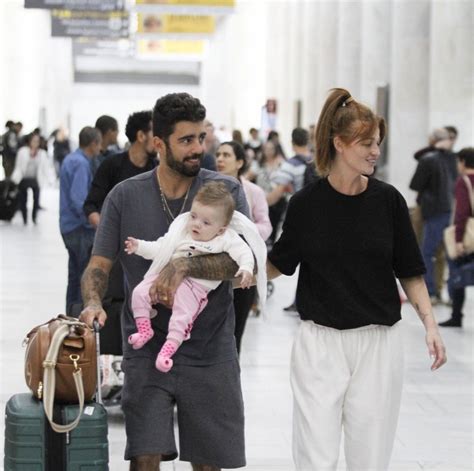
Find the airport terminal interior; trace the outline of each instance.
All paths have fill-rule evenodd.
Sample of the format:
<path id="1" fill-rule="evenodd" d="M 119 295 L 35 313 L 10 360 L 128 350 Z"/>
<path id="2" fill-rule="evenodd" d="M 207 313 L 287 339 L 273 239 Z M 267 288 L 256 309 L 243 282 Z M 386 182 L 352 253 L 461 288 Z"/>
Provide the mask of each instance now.
<path id="1" fill-rule="evenodd" d="M 110 115 L 119 123 L 115 148 L 127 149 L 126 122 L 131 113 L 152 109 L 157 99 L 169 93 L 186 92 L 199 98 L 207 111 L 206 129 L 215 139 L 207 150 L 212 155 L 220 142 L 240 138 L 251 158 L 258 158 L 252 144 L 265 142 L 273 130 L 279 134 L 278 150 L 287 158 L 293 157 L 292 130 L 299 127 L 311 134 L 331 87 L 342 87 L 386 119 L 387 136 L 381 150 L 376 177 L 396 187 L 413 211 L 417 195 L 409 186 L 418 164 L 414 154 L 454 127 L 457 133 L 450 150 L 455 153 L 474 144 L 474 2 L 468 0 L 35 0 L 0 0 L 0 124 L 11 122 L 1 133 L 2 153 L 6 156 L 3 138 L 12 128 L 20 144 L 36 127 L 46 150 L 49 176 L 40 191 L 40 209 L 32 222 L 33 197 L 30 192 L 27 202 L 29 215 L 25 224 L 19 209 L 10 220 L 0 220 L 0 407 L 3 411 L 11 395 L 28 391 L 24 378 L 24 337 L 31 328 L 65 311 L 69 259 L 59 228 L 60 163 L 54 153 L 58 130 L 67 138 L 69 151 L 77 149 L 81 128 L 95 125 L 98 116 Z M 402 291 L 401 326 L 405 368 L 400 416 L 389 470 L 433 470 L 456 471 L 474 469 L 473 445 L 474 441 L 474 286 L 467 287 L 462 327 L 439 328 L 447 350 L 447 364 L 437 371 L 430 371 L 431 362 L 425 342 L 423 325 Z M 293 398 L 290 383 L 290 360 L 294 338 L 301 321 L 293 305 L 298 274 L 276 278 L 262 314 L 251 310 L 242 340 L 240 363 L 245 412 L 245 446 L 248 471 L 287 471 L 295 469 L 292 453 L 292 422 Z M 129 463 L 123 459 L 126 440 L 123 414 L 119 402 L 108 402 L 109 471 L 128 471 Z M 449 275 L 446 266 L 443 285 L 433 309 L 437 322 L 448 320 L 452 312 L 446 282 Z M 189 463 L 177 460 L 161 464 L 162 471 L 191 470 Z M 337 470 L 347 469 L 342 443 Z M 4 413 L 0 416 L 0 443 L 4 443 Z M 0 169 L 0 181 L 6 181 L 5 159 Z"/>

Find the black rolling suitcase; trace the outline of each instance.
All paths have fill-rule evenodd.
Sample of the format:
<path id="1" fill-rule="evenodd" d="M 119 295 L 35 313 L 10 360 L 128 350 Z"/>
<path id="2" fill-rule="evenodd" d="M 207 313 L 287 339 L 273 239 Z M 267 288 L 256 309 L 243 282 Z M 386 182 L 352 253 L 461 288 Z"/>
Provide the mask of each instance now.
<path id="1" fill-rule="evenodd" d="M 6 405 L 5 424 L 4 471 L 109 471 L 108 462 L 107 413 L 101 402 L 100 389 L 98 387 L 96 402 L 86 403 L 78 425 L 71 431 L 67 433 L 58 433 L 53 431 L 45 414 L 42 402 L 37 400 L 31 393 L 17 394 L 10 398 Z M 71 423 L 78 414 L 79 405 L 54 405 L 54 421 L 59 424 Z M 97 331 L 96 336 L 97 343 L 99 335 Z M 96 351 L 99 355 L 99 346 Z"/>
<path id="2" fill-rule="evenodd" d="M 18 187 L 14 183 L 7 179 L 0 182 L 0 220 L 12 221 L 11 220 L 18 208 Z"/>

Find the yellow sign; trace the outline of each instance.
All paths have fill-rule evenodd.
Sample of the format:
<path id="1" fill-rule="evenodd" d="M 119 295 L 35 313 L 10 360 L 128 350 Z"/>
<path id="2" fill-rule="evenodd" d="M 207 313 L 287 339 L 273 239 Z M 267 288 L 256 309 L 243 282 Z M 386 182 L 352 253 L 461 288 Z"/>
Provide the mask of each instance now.
<path id="1" fill-rule="evenodd" d="M 184 40 L 137 40 L 137 50 L 140 56 L 177 55 L 202 55 L 204 51 L 204 41 L 200 40 L 192 40 L 188 41 Z"/>
<path id="2" fill-rule="evenodd" d="M 179 33 L 202 34 L 212 34 L 215 30 L 215 17 L 207 15 L 185 15 L 163 14 L 159 15 L 138 13 L 138 33 Z"/>
<path id="3" fill-rule="evenodd" d="M 235 0 L 136 0 L 136 5 L 170 5 L 193 6 L 200 6 L 223 7 L 235 7 Z"/>

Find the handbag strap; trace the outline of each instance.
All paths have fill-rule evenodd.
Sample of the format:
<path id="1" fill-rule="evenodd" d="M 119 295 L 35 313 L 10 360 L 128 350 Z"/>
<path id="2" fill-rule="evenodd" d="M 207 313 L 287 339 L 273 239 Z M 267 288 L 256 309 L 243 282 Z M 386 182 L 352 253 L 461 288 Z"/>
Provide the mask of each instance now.
<path id="1" fill-rule="evenodd" d="M 471 216 L 474 216 L 474 194 L 472 186 L 470 179 L 467 175 L 464 175 L 463 178 L 468 190 L 470 204 L 471 210 Z"/>
<path id="2" fill-rule="evenodd" d="M 68 424 L 63 425 L 57 424 L 53 421 L 53 411 L 55 391 L 56 375 L 55 368 L 60 348 L 64 340 L 69 334 L 72 323 L 68 322 L 60 326 L 53 334 L 47 354 L 43 363 L 44 372 L 43 381 L 43 402 L 45 413 L 53 430 L 59 433 L 65 433 L 74 429 L 78 424 L 84 408 L 84 390 L 82 378 L 82 373 L 81 369 L 77 367 L 77 363 L 74 362 L 75 369 L 73 376 L 79 400 L 79 409 L 77 417 L 73 421 Z"/>

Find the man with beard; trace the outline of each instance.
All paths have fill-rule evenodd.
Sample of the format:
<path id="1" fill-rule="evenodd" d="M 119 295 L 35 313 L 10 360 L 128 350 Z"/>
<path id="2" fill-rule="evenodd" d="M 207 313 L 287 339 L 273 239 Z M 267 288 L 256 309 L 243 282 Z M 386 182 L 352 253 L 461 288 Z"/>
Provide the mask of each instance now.
<path id="1" fill-rule="evenodd" d="M 150 291 L 150 298 L 159 314 L 151 321 L 155 336 L 141 350 L 134 350 L 127 342 L 123 342 L 125 379 L 122 395 L 122 407 L 125 417 L 127 440 L 125 459 L 131 460 L 130 471 L 158 471 L 160 462 L 175 459 L 177 454 L 173 428 L 173 408 L 177 405 L 181 460 L 191 462 L 195 471 L 214 471 L 224 468 L 237 468 L 245 465 L 243 404 L 234 331 L 235 320 L 230 281 L 225 281 L 209 295 L 207 306 L 194 324 L 192 337 L 182 345 L 174 358 L 174 366 L 171 372 L 164 374 L 155 369 L 154 360 L 165 341 L 175 290 L 186 276 L 204 279 L 231 280 L 238 269 L 227 253 L 195 257 L 174 259 L 164 268 Z M 150 262 L 140 257 L 126 256 L 123 243 L 129 235 L 145 240 L 155 240 L 166 233 L 171 222 L 180 214 L 189 210 L 196 192 L 203 184 L 212 180 L 223 180 L 235 200 L 237 210 L 248 216 L 248 208 L 242 186 L 234 179 L 200 168 L 204 150 L 204 129 L 205 109 L 197 99 L 185 93 L 168 94 L 157 101 L 153 111 L 153 142 L 160 155 L 160 164 L 157 169 L 129 179 L 116 186 L 107 197 L 102 210 L 91 260 L 81 282 L 85 306 L 80 318 L 90 326 L 96 318 L 102 326 L 107 317 L 102 307 L 102 298 L 106 290 L 109 273 L 114 259 L 120 260 L 125 275 L 125 300 L 122 321 L 122 331 L 124 340 L 136 331 L 129 300 L 132 292 L 150 266 Z"/>
<path id="2" fill-rule="evenodd" d="M 85 213 L 90 223 L 95 229 L 99 225 L 101 209 L 106 197 L 115 185 L 129 178 L 149 171 L 155 168 L 157 164 L 153 142 L 152 123 L 152 111 L 141 111 L 131 114 L 128 118 L 125 133 L 131 145 L 128 150 L 108 157 L 98 168 L 94 176 L 91 187 L 83 207 Z M 114 361 L 121 361 L 112 355 L 122 355 L 122 345 L 120 316 L 124 299 L 123 272 L 119 262 L 114 264 L 110 273 L 107 291 L 103 299 L 103 305 L 108 317 L 107 325 L 101 331 L 101 362 L 103 374 L 102 379 L 102 394 L 105 399 L 116 389 L 121 385 L 113 366 Z"/>

